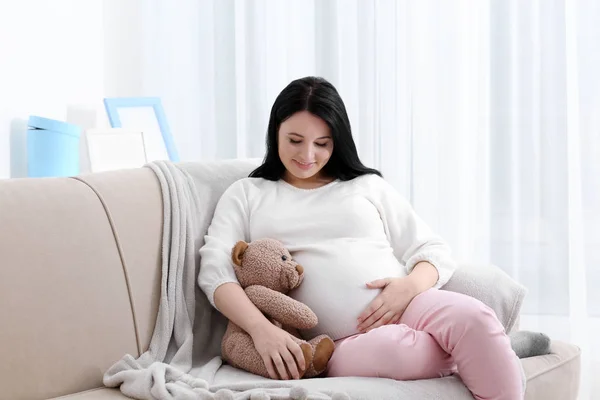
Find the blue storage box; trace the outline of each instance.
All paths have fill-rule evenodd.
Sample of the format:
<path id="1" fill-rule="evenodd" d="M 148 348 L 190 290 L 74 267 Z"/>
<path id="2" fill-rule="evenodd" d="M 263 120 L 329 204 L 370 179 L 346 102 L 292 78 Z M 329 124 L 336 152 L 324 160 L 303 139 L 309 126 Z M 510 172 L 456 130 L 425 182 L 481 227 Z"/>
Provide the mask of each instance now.
<path id="1" fill-rule="evenodd" d="M 30 116 L 28 123 L 27 140 L 27 155 L 28 177 L 63 177 L 79 175 L 79 147 L 81 128 L 77 126 L 64 122 L 36 116 Z"/>

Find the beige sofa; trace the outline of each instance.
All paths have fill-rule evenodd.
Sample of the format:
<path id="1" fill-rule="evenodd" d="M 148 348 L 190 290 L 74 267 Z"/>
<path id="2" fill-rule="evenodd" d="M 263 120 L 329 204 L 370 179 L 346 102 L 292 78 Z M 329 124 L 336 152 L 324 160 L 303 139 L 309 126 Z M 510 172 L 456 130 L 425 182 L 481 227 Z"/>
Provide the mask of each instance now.
<path id="1" fill-rule="evenodd" d="M 159 184 L 151 169 L 141 168 L 107 173 L 91 174 L 75 178 L 57 178 L 6 180 L 0 182 L 0 399 L 45 399 L 61 397 L 76 400 L 127 399 L 117 389 L 102 388 L 102 376 L 106 369 L 127 353 L 137 356 L 147 349 L 152 334 L 157 312 L 160 287 L 160 252 L 163 209 Z M 528 380 L 526 399 L 553 400 L 576 400 L 580 376 L 580 349 L 568 343 L 553 342 L 551 355 L 521 360 Z"/>

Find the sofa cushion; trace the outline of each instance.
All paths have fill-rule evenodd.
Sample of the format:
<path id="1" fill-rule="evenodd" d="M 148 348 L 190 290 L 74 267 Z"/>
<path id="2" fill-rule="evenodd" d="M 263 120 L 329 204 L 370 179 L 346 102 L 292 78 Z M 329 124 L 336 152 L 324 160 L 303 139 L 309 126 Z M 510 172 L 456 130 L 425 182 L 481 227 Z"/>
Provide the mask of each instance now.
<path id="1" fill-rule="evenodd" d="M 580 364 L 581 351 L 577 346 L 559 341 L 552 341 L 551 354 L 543 356 L 527 358 L 522 360 L 523 366 L 527 380 L 526 400 L 536 400 L 540 399 L 549 400 L 573 400 L 577 399 L 580 381 Z"/>
<path id="2" fill-rule="evenodd" d="M 444 290 L 454 291 L 468 295 L 479 300 L 488 306 L 493 310 L 507 332 L 511 332 L 517 323 L 523 301 L 527 291 L 525 287 L 513 279 L 505 272 L 497 266 L 490 264 L 461 264 L 447 284 L 443 286 Z"/>

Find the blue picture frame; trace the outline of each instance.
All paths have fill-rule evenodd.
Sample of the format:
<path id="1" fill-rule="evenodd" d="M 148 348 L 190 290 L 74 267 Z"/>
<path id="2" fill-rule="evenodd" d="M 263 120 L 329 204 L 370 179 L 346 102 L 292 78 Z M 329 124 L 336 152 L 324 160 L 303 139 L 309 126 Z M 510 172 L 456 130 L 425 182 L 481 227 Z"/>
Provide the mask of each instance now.
<path id="1" fill-rule="evenodd" d="M 105 98 L 104 103 L 105 107 L 111 127 L 116 128 L 122 128 L 122 126 L 118 111 L 119 108 L 132 107 L 151 107 L 153 108 L 170 161 L 175 162 L 179 162 L 179 156 L 172 136 L 168 125 L 166 116 L 160 98 L 156 97 L 125 97 L 121 98 Z"/>

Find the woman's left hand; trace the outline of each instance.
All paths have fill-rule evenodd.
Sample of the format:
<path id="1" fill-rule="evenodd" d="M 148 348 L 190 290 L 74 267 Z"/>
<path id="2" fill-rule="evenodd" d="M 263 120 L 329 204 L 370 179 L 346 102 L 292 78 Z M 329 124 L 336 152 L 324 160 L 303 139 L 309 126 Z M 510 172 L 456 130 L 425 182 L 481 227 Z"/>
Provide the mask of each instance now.
<path id="1" fill-rule="evenodd" d="M 386 278 L 367 283 L 367 287 L 373 289 L 379 288 L 383 290 L 369 305 L 358 318 L 358 329 L 361 333 L 365 333 L 382 325 L 398 323 L 403 313 L 411 301 L 419 292 L 416 286 L 409 277 L 402 277 L 400 278 Z"/>

